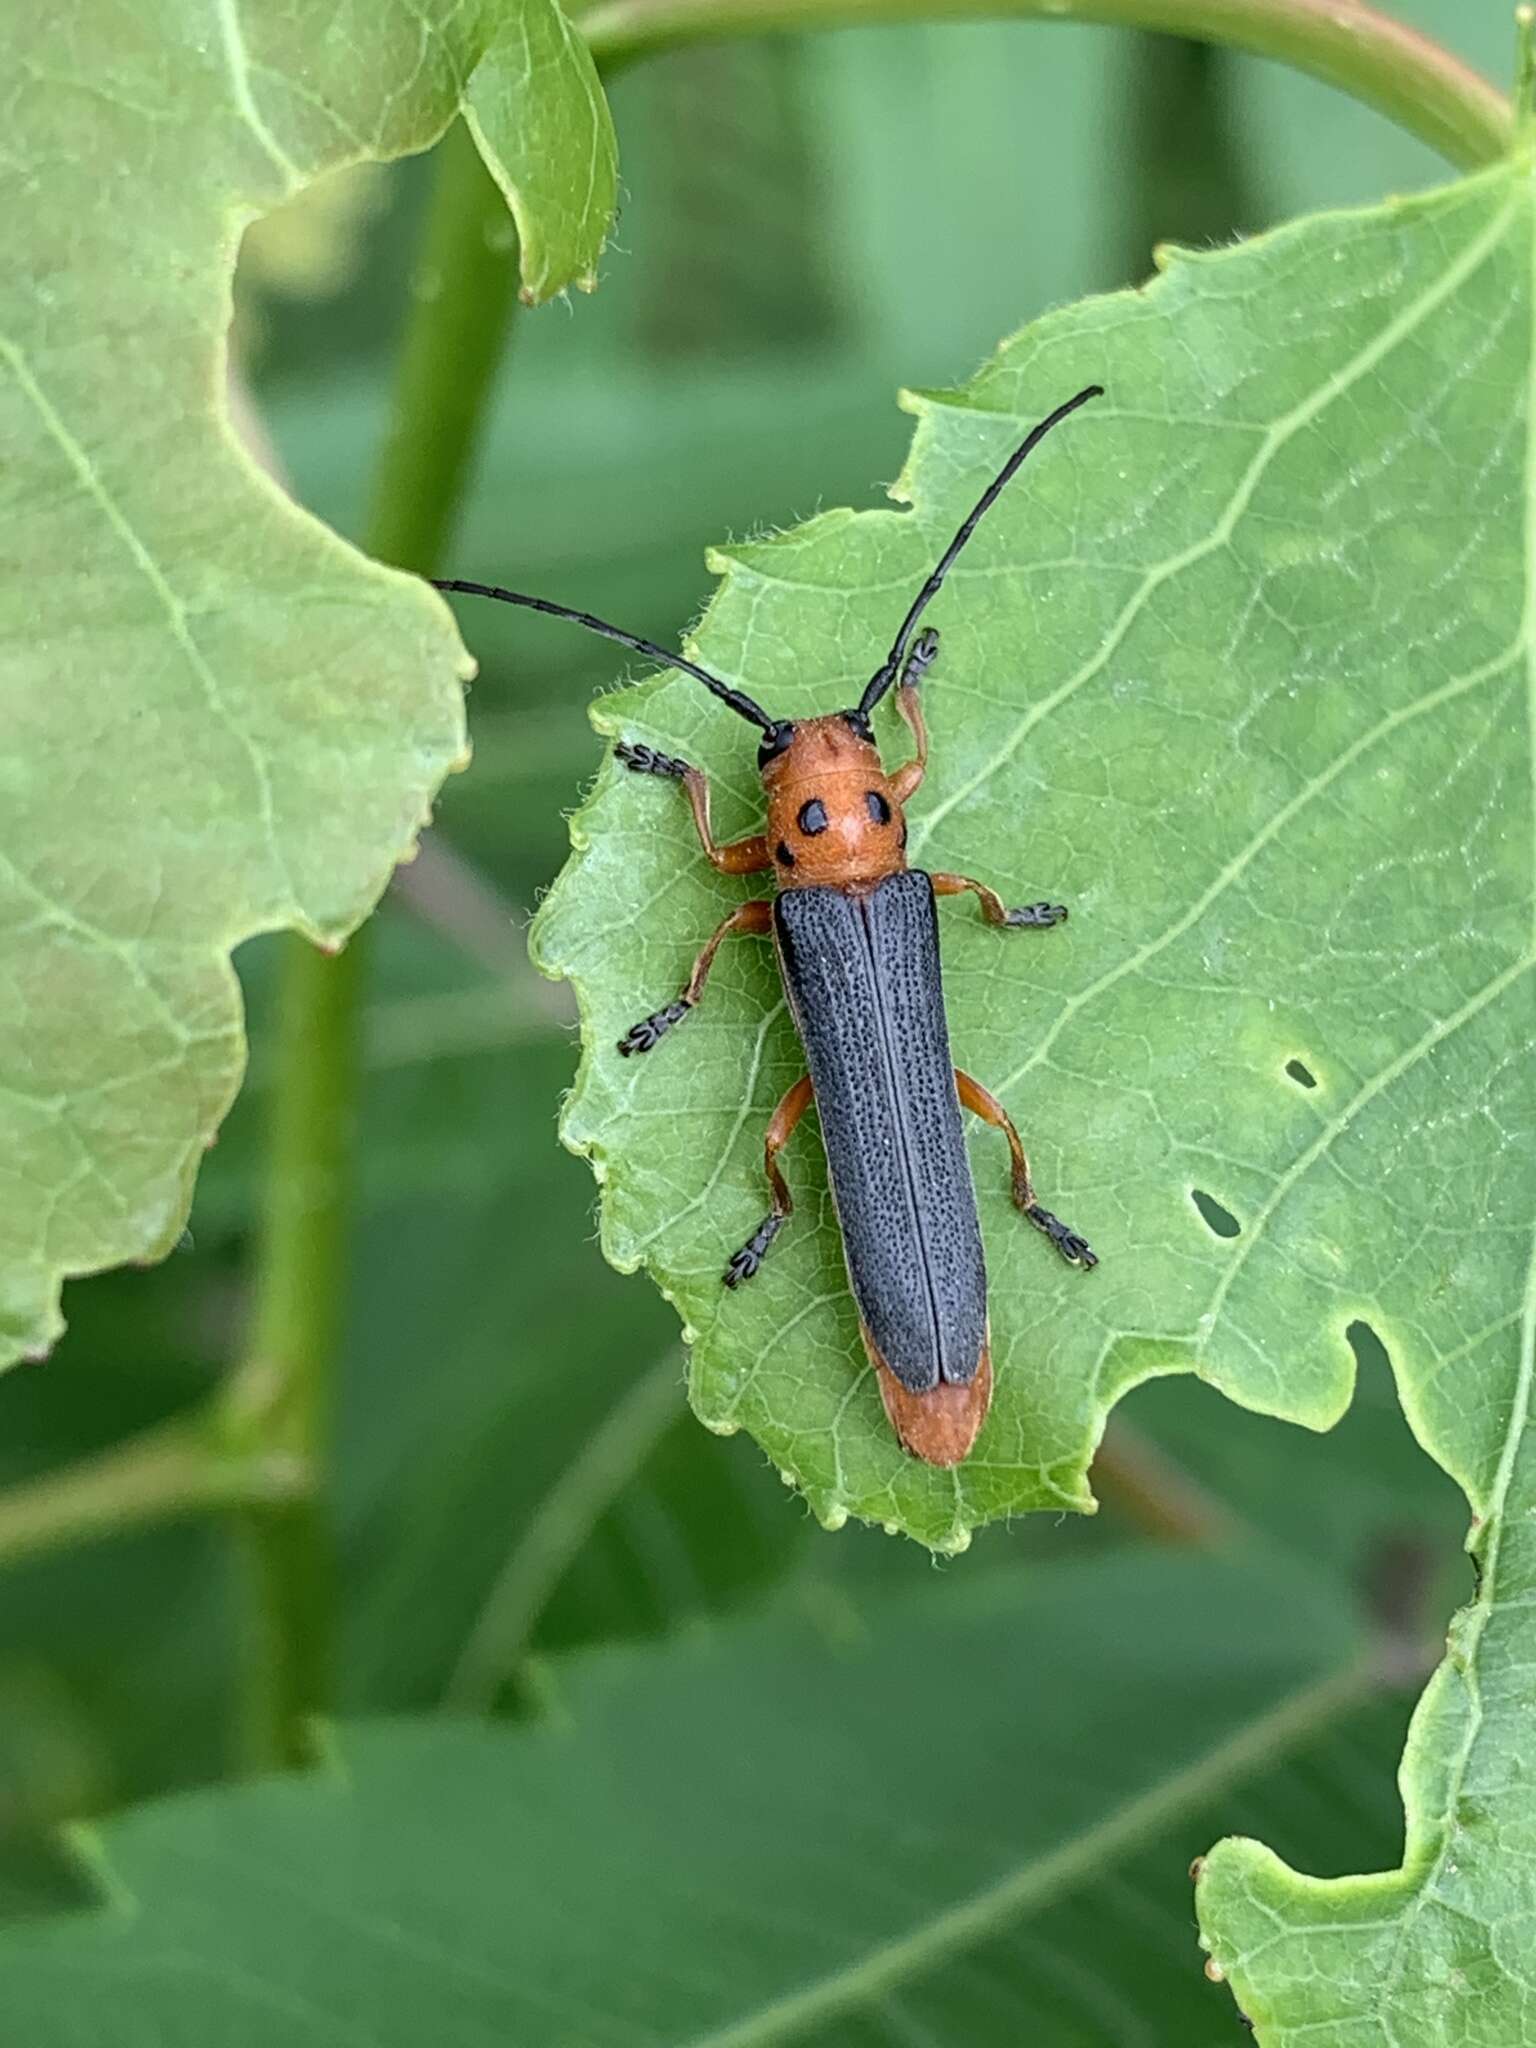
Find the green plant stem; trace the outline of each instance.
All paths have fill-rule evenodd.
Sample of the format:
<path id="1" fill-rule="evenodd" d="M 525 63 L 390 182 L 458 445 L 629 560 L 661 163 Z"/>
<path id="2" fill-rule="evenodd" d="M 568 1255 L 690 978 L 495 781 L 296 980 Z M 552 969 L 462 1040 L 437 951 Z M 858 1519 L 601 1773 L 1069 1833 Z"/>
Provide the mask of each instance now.
<path id="1" fill-rule="evenodd" d="M 599 0 L 577 19 L 595 58 L 606 72 L 653 51 L 685 42 L 761 32 L 916 19 L 1029 18 L 1094 22 L 1178 34 L 1280 60 L 1321 79 L 1372 106 L 1464 168 L 1493 162 L 1510 148 L 1514 132 L 1511 104 L 1471 67 L 1412 28 L 1354 0 Z"/>
<path id="2" fill-rule="evenodd" d="M 333 1561 L 325 1480 L 332 1388 L 343 1332 L 366 946 L 357 939 L 333 958 L 295 938 L 285 944 L 269 1159 L 248 1348 L 227 1398 L 225 1421 L 234 1450 L 292 1477 L 287 1498 L 247 1505 L 239 1515 L 253 1588 L 243 1705 L 245 1753 L 256 1766 L 293 1765 L 313 1759 L 315 1718 L 331 1703 L 334 1632 Z M 424 574 L 435 566 L 462 495 L 515 298 L 516 244 L 506 207 L 460 122 L 443 142 L 364 545 L 377 557 Z"/>
<path id="3" fill-rule="evenodd" d="M 456 121 L 440 144 L 438 171 L 420 259 L 412 278 L 413 310 L 401 348 L 394 402 L 366 527 L 365 546 L 374 557 L 423 575 L 436 570 L 465 491 L 495 372 L 503 356 L 516 301 L 517 245 L 512 218 L 463 121 Z"/>
<path id="4" fill-rule="evenodd" d="M 39 1554 L 185 1515 L 279 1498 L 289 1478 L 283 1467 L 236 1455 L 221 1441 L 208 1411 L 200 1409 L 36 1479 L 16 1484 L 0 1495 L 0 1565 L 10 1565 Z"/>
<path id="5" fill-rule="evenodd" d="M 1194 248 L 1222 245 L 1254 230 L 1274 212 L 1265 202 L 1235 100 L 1232 53 L 1213 43 L 1137 30 L 1118 39 L 1124 47 L 1116 87 L 1123 96 L 1122 193 L 1118 207 L 1113 282 L 1136 282 L 1152 274 L 1157 247 L 1168 242 Z"/>
<path id="6" fill-rule="evenodd" d="M 330 958 L 297 939 L 288 939 L 282 964 L 277 1071 L 248 1346 L 227 1398 L 229 1439 L 236 1454 L 275 1460 L 293 1476 L 285 1501 L 247 1505 L 239 1518 L 253 1594 L 243 1694 L 243 1750 L 254 1765 L 286 1765 L 310 1760 L 312 1719 L 329 1703 L 332 1623 L 332 1568 L 323 1482 L 331 1387 L 344 1310 L 351 1144 L 358 1066 L 358 1005 L 365 963 L 361 946 Z"/>

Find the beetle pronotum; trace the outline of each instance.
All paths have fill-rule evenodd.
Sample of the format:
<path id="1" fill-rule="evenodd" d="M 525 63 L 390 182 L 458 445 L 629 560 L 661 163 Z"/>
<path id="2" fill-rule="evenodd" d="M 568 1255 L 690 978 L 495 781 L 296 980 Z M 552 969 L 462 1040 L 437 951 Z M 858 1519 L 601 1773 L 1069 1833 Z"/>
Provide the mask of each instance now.
<path id="1" fill-rule="evenodd" d="M 632 1027 L 617 1044 L 624 1057 L 648 1052 L 700 1002 L 718 946 L 730 935 L 771 936 L 810 1071 L 783 1096 L 766 1129 L 764 1164 L 773 1206 L 724 1269 L 730 1288 L 753 1277 L 794 1207 L 777 1159 L 808 1105 L 816 1101 L 852 1292 L 887 1414 L 903 1447 L 932 1465 L 953 1466 L 968 1454 L 990 1406 L 992 1383 L 984 1256 L 960 1113 L 965 1106 L 1005 1134 L 1011 1151 L 1013 1203 L 1067 1261 L 1085 1270 L 1098 1263 L 1087 1242 L 1037 1201 L 1021 1138 L 1002 1105 L 978 1082 L 952 1065 L 940 971 L 935 898 L 970 890 L 993 927 L 1046 929 L 1066 920 L 1066 907 L 1045 902 L 1009 910 L 987 885 L 962 875 L 909 869 L 904 809 L 924 779 L 928 748 L 919 687 L 938 650 L 938 633 L 916 626 L 975 527 L 1040 439 L 1102 388 L 1090 385 L 1037 424 L 983 493 L 920 590 L 855 709 L 798 721 L 773 720 L 753 699 L 691 661 L 578 610 L 496 586 L 445 578 L 438 589 L 488 597 L 572 621 L 694 678 L 763 733 L 758 758 L 767 807 L 766 831 L 723 846 L 712 837 L 708 781 L 697 768 L 638 743 L 620 742 L 614 751 L 628 769 L 682 782 L 705 855 L 721 874 L 774 873 L 777 895 L 738 905 L 707 940 L 680 995 Z M 893 685 L 917 753 L 888 777 L 873 740 L 870 714 Z"/>

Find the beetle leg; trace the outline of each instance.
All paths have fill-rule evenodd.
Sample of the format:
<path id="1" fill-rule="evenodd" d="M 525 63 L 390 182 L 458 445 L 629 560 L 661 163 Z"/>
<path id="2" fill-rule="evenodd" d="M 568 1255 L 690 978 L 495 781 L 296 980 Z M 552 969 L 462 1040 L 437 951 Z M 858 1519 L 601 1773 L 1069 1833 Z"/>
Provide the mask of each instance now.
<path id="1" fill-rule="evenodd" d="M 1012 1156 L 1012 1196 L 1015 1204 L 1032 1224 L 1046 1235 L 1064 1259 L 1089 1271 L 1099 1262 L 1088 1243 L 1037 1202 L 1026 1156 L 1017 1130 L 1003 1105 L 987 1089 L 957 1067 L 954 1076 L 961 1104 L 992 1126 L 1005 1132 Z"/>
<path id="2" fill-rule="evenodd" d="M 919 685 L 924 674 L 937 655 L 940 638 L 936 629 L 928 628 L 921 633 L 911 649 L 904 665 L 897 693 L 897 709 L 914 736 L 918 751 L 915 758 L 896 771 L 891 780 L 892 793 L 904 805 L 923 782 L 928 753 L 928 737 L 920 700 Z"/>
<path id="3" fill-rule="evenodd" d="M 756 1274 L 766 1254 L 793 1209 L 792 1199 L 777 1164 L 777 1158 L 813 1097 L 811 1080 L 807 1074 L 789 1089 L 777 1107 L 766 1131 L 764 1151 L 765 1170 L 772 1191 L 773 1207 L 744 1245 L 731 1257 L 723 1276 L 724 1285 L 733 1289 Z"/>
<path id="4" fill-rule="evenodd" d="M 1069 912 L 1065 906 L 1041 902 L 1017 908 L 1007 908 L 995 892 L 977 880 L 952 873 L 933 873 L 930 878 L 936 895 L 945 896 L 970 891 L 978 895 L 983 915 L 988 923 L 1001 928 L 1049 928 L 1066 921 Z"/>
<path id="5" fill-rule="evenodd" d="M 682 781 L 705 856 L 720 873 L 747 874 L 764 871 L 772 865 L 765 837 L 756 835 L 723 845 L 714 842 L 710 818 L 710 795 L 707 779 L 701 771 L 680 759 L 663 755 L 641 742 L 619 741 L 614 750 L 616 757 L 633 772 L 658 775 Z"/>
<path id="6" fill-rule="evenodd" d="M 767 936 L 772 930 L 772 903 L 766 900 L 753 900 L 739 906 L 718 926 L 697 957 L 687 983 L 678 999 L 633 1026 L 617 1043 L 621 1057 L 648 1051 L 700 1001 L 717 951 L 724 939 L 733 935 Z"/>

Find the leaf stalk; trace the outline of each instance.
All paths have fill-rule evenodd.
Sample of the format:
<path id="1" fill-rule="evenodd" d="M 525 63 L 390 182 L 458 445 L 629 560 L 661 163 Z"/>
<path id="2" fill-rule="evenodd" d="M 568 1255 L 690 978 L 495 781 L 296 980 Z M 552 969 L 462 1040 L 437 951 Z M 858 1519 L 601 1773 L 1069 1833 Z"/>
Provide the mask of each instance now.
<path id="1" fill-rule="evenodd" d="M 1507 153 L 1516 137 L 1512 105 L 1488 80 L 1431 39 L 1359 0 L 598 0 L 577 18 L 596 61 L 607 72 L 663 48 L 717 37 L 895 21 L 990 18 L 1080 21 L 1170 33 L 1227 46 L 1287 63 L 1363 101 L 1464 169 L 1483 167 Z"/>
<path id="2" fill-rule="evenodd" d="M 284 1463 L 245 1455 L 226 1439 L 214 1412 L 204 1407 L 53 1471 L 14 1485 L 0 1493 L 0 1567 L 135 1528 L 154 1525 L 186 1515 L 278 1500 L 301 1479 Z"/>

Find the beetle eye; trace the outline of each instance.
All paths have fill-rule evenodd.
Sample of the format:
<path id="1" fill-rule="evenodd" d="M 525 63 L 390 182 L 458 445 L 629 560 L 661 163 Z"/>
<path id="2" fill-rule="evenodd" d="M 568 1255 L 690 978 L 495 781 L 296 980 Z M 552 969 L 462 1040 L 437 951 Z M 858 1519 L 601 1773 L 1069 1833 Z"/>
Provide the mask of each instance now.
<path id="1" fill-rule="evenodd" d="M 828 816 L 824 803 L 819 799 L 812 798 L 803 805 L 798 814 L 797 823 L 800 831 L 807 836 L 815 836 L 827 830 Z"/>
<path id="2" fill-rule="evenodd" d="M 866 793 L 866 804 L 870 818 L 877 825 L 885 825 L 889 823 L 892 815 L 890 806 L 885 796 L 879 791 L 872 790 Z"/>
<path id="3" fill-rule="evenodd" d="M 780 865 L 786 868 L 792 868 L 795 864 L 794 855 L 786 844 L 781 839 L 775 850 L 775 858 Z"/>

